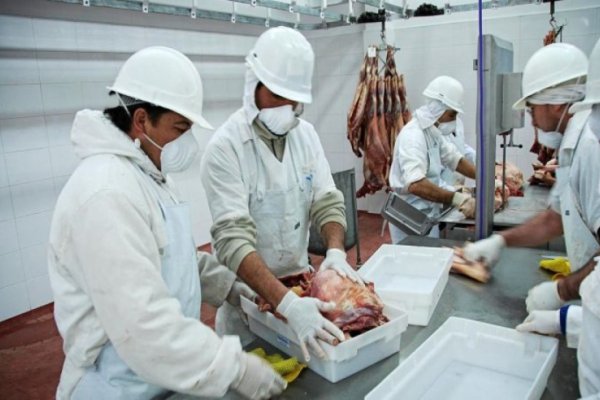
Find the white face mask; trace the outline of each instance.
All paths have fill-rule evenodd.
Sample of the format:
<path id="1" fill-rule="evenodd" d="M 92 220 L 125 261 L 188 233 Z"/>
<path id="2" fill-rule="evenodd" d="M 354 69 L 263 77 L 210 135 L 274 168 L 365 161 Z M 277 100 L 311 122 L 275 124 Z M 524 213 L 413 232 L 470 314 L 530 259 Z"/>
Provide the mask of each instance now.
<path id="1" fill-rule="evenodd" d="M 261 122 L 263 122 L 270 131 L 277 136 L 281 136 L 285 135 L 298 124 L 297 116 L 299 115 L 290 104 L 283 106 L 271 108 L 264 108 L 260 111 L 258 116 Z"/>
<path id="2" fill-rule="evenodd" d="M 148 136 L 144 134 L 147 139 L 155 146 L 161 150 L 161 171 L 165 174 L 172 172 L 180 172 L 186 170 L 192 163 L 198 152 L 198 145 L 196 140 L 190 130 L 180 136 L 176 139 L 166 144 L 162 147 L 157 144 Z"/>
<path id="3" fill-rule="evenodd" d="M 449 135 L 456 131 L 456 120 L 448 122 L 442 122 L 438 124 L 438 128 L 442 133 L 444 135 Z"/>
<path id="4" fill-rule="evenodd" d="M 541 144 L 551 149 L 558 149 L 563 139 L 564 135 L 559 132 L 558 130 L 561 125 L 563 119 L 567 112 L 569 105 L 566 105 L 564 110 L 558 123 L 555 131 L 551 131 L 547 132 L 540 129 L 539 131 L 538 140 Z"/>

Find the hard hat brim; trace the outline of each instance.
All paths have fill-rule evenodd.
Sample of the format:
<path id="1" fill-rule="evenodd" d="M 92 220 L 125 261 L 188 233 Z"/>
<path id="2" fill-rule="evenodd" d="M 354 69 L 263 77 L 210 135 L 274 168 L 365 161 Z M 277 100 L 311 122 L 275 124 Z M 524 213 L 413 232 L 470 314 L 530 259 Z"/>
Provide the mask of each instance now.
<path id="1" fill-rule="evenodd" d="M 586 101 L 584 98 L 584 100 L 579 102 L 573 103 L 569 109 L 569 113 L 572 114 L 577 113 L 577 112 L 590 109 L 593 105 L 599 103 L 598 101 L 590 100 Z"/>

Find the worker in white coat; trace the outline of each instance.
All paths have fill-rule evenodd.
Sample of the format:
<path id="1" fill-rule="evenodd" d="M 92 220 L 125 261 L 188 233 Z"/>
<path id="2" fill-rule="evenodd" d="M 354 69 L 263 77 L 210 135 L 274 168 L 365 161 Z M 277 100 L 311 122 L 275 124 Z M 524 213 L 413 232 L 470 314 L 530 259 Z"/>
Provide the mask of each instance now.
<path id="1" fill-rule="evenodd" d="M 530 314 L 524 322 L 517 329 L 525 331 L 533 331 L 546 334 L 554 334 L 561 333 L 566 336 L 568 347 L 577 347 L 579 387 L 583 399 L 600 399 L 600 257 L 595 257 L 594 261 L 587 264 L 555 285 L 551 283 L 542 283 L 531 290 L 527 299 L 527 307 Z M 582 217 L 586 222 L 590 217 L 594 222 L 585 226 L 584 235 L 588 233 L 597 239 L 600 235 L 600 190 L 600 177 L 597 170 L 600 165 L 591 163 L 593 156 L 597 161 L 600 157 L 600 39 L 596 44 L 590 56 L 585 99 L 576 103 L 569 109 L 569 113 L 586 113 L 591 108 L 591 113 L 579 139 L 578 150 L 582 145 L 590 148 L 585 153 L 590 158 L 584 159 L 580 150 L 577 151 L 572 168 L 585 168 L 585 176 L 580 176 L 579 186 L 580 202 L 577 211 L 582 213 Z M 568 305 L 561 306 L 566 301 L 573 300 L 581 297 L 582 306 Z"/>
<path id="2" fill-rule="evenodd" d="M 64 342 L 65 359 L 56 397 L 60 399 L 138 399 L 163 398 L 170 390 L 200 396 L 221 397 L 231 388 L 250 399 L 265 399 L 282 392 L 286 383 L 260 358 L 242 351 L 239 338 L 232 336 L 221 338 L 199 319 L 201 300 L 217 306 L 227 299 L 235 303 L 246 288 L 235 282 L 235 275 L 206 253 L 197 253 L 193 241 L 188 206 L 179 200 L 166 174 L 187 169 L 199 149 L 190 129 L 193 123 L 211 128 L 202 116 L 202 81 L 192 62 L 178 51 L 164 47 L 149 47 L 134 54 L 123 65 L 110 91 L 117 96 L 120 105 L 103 111 L 81 110 L 75 117 L 70 138 L 81 161 L 61 192 L 54 211 L 49 240 L 49 275 L 54 296 L 55 321 Z"/>
<path id="3" fill-rule="evenodd" d="M 314 59 L 312 48 L 302 34 L 290 28 L 278 27 L 268 30 L 260 36 L 248 55 L 243 104 L 217 131 L 208 144 L 202 163 L 201 177 L 213 219 L 211 231 L 213 246 L 219 259 L 287 319 L 288 324 L 298 337 L 306 360 L 310 358 L 308 349 L 321 358 L 325 355 L 316 338 L 329 342 L 343 339 L 343 333 L 320 313 L 335 306 L 312 298 L 300 298 L 276 279 L 309 271 L 307 248 L 310 223 L 318 227 L 329 250 L 320 268 L 330 268 L 360 283 L 361 279 L 347 261 L 343 245 L 346 225 L 343 195 L 336 189 L 322 146 L 312 125 L 299 117 L 304 104 L 312 102 L 311 87 Z M 226 304 L 216 314 L 217 333 L 235 333 L 241 335 L 243 344 L 254 338 L 232 307 Z"/>
<path id="4" fill-rule="evenodd" d="M 465 142 L 464 128 L 464 124 L 460 116 L 457 114 L 456 122 L 456 126 L 454 131 L 445 130 L 442 134 L 442 136 L 445 140 L 454 145 L 457 149 L 470 163 L 475 164 L 476 160 L 476 154 L 475 149 Z M 441 174 L 443 186 L 443 188 L 452 191 L 456 191 L 461 186 L 465 185 L 465 176 L 448 168 L 444 167 Z"/>
<path id="5" fill-rule="evenodd" d="M 557 181 L 550 194 L 548 209 L 519 226 L 506 230 L 474 243 L 465 245 L 465 257 L 470 260 L 482 260 L 492 265 L 497 261 L 503 248 L 507 246 L 534 246 L 543 244 L 564 233 L 571 270 L 577 270 L 593 262 L 592 258 L 600 247 L 594 235 L 600 226 L 600 197 L 596 196 L 597 183 L 600 179 L 600 159 L 595 149 L 597 142 L 592 132 L 582 133 L 590 112 L 586 110 L 573 114 L 568 111 L 570 105 L 583 99 L 585 92 L 584 81 L 587 74 L 588 62 L 584 53 L 575 46 L 564 43 L 557 43 L 542 48 L 535 52 L 526 65 L 523 74 L 523 96 L 513 107 L 519 109 L 528 108 L 532 116 L 532 124 L 538 128 L 540 136 L 549 147 L 559 149 L 558 158 Z M 559 285 L 555 282 L 546 286 L 548 294 L 556 295 Z"/>
<path id="6" fill-rule="evenodd" d="M 390 185 L 403 199 L 432 218 L 437 218 L 443 204 L 451 204 L 462 209 L 468 215 L 474 214 L 475 204 L 474 198 L 467 194 L 445 189 L 442 174 L 444 167 L 451 173 L 455 171 L 475 180 L 475 167 L 453 144 L 442 137 L 456 131 L 456 121 L 458 113 L 463 113 L 463 104 L 464 90 L 460 82 L 450 76 L 440 76 L 431 81 L 423 93 L 428 99 L 426 104 L 416 110 L 410 122 L 403 127 L 396 141 L 390 175 Z M 391 243 L 398 243 L 407 236 L 402 230 L 390 224 Z M 436 225 L 428 236 L 439 237 L 439 231 Z"/>

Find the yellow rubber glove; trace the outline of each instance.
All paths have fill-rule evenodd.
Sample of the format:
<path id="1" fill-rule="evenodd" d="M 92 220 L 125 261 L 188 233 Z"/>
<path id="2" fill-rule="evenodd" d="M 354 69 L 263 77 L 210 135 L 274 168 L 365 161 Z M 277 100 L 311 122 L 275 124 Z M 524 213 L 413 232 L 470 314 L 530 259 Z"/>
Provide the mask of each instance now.
<path id="1" fill-rule="evenodd" d="M 266 354 L 265 350 L 261 348 L 257 348 L 249 352 L 260 357 L 267 361 L 277 373 L 281 375 L 287 383 L 291 383 L 298 377 L 300 373 L 306 366 L 305 364 L 299 363 L 296 357 L 292 357 L 285 360 L 282 355 L 276 353 L 271 355 Z"/>
<path id="2" fill-rule="evenodd" d="M 570 274 L 571 270 L 570 269 L 570 264 L 567 258 L 563 257 L 557 257 L 550 259 L 542 259 L 539 263 L 540 268 L 548 270 L 557 273 L 551 278 L 554 280 L 564 277 Z"/>

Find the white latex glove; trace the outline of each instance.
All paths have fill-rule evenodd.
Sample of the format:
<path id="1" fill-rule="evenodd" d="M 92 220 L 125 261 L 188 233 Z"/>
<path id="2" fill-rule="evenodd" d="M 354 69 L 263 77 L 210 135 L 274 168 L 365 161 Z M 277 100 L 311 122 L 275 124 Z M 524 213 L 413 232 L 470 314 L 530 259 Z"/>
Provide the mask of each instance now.
<path id="1" fill-rule="evenodd" d="M 256 297 L 256 293 L 247 285 L 241 281 L 235 280 L 227 296 L 226 301 L 235 308 L 244 324 L 248 327 L 248 318 L 246 314 L 241 307 L 241 298 L 242 296 L 254 301 Z"/>
<path id="2" fill-rule="evenodd" d="M 475 208 L 476 204 L 474 198 L 468 194 L 465 193 L 455 192 L 452 199 L 452 205 L 459 209 L 459 211 L 463 213 L 467 218 L 474 218 L 475 214 Z"/>
<path id="3" fill-rule="evenodd" d="M 364 282 L 358 273 L 350 266 L 346 260 L 346 253 L 339 249 L 332 248 L 327 250 L 326 257 L 323 261 L 320 267 L 321 270 L 331 269 L 337 272 L 340 276 L 349 278 L 351 280 L 363 286 L 364 286 Z"/>
<path id="4" fill-rule="evenodd" d="M 558 291 L 558 284 L 557 280 L 552 282 L 545 282 L 535 286 L 528 291 L 528 295 L 526 299 L 526 307 L 528 312 L 531 312 L 535 310 L 555 310 L 560 308 L 565 302 L 560 297 Z"/>
<path id="5" fill-rule="evenodd" d="M 268 399 L 282 393 L 287 386 L 286 381 L 266 362 L 259 357 L 248 353 L 242 352 L 240 358 L 240 370 L 237 377 L 231 384 L 231 388 L 246 398 L 256 400 Z"/>
<path id="6" fill-rule="evenodd" d="M 468 243 L 464 248 L 464 258 L 469 261 L 474 262 L 482 260 L 485 263 L 492 267 L 497 262 L 499 258 L 501 250 L 507 245 L 502 235 L 494 234 L 488 238 L 472 243 Z"/>
<path id="7" fill-rule="evenodd" d="M 552 311 L 532 311 L 523 322 L 515 328 L 516 330 L 522 332 L 535 332 L 549 335 L 561 333 L 560 322 L 560 310 L 554 310 Z"/>
<path id="8" fill-rule="evenodd" d="M 308 362 L 310 358 L 308 350 L 309 347 L 319 358 L 325 358 L 325 354 L 323 350 L 316 340 L 318 338 L 326 342 L 333 344 L 337 338 L 340 342 L 344 340 L 344 334 L 338 327 L 322 315 L 320 311 L 331 311 L 336 307 L 333 302 L 326 303 L 318 299 L 310 297 L 300 297 L 289 290 L 275 310 L 287 319 L 288 324 L 298 337 L 305 361 Z"/>

